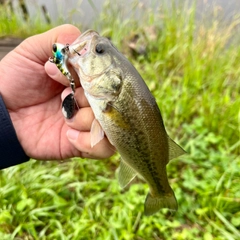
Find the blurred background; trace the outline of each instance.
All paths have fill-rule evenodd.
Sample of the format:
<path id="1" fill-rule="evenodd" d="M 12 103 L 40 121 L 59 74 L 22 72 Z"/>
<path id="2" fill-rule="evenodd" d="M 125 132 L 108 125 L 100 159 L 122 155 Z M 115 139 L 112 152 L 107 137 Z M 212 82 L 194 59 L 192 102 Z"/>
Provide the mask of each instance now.
<path id="1" fill-rule="evenodd" d="M 240 0 L 204 0 L 120 1 L 84 0 L 80 1 L 66 0 L 22 0 L 6 1 L 0 0 L 0 53 L 2 57 L 27 37 L 43 32 L 60 24 L 69 23 L 76 25 L 82 31 L 91 28 L 110 38 L 117 47 L 134 65 L 147 83 L 161 110 L 168 135 L 185 149 L 188 153 L 168 163 L 167 170 L 170 184 L 174 191 L 179 205 L 179 211 L 173 213 L 165 209 L 150 217 L 143 216 L 144 201 L 149 189 L 146 183 L 140 179 L 132 183 L 127 189 L 121 190 L 117 181 L 117 170 L 120 158 L 118 154 L 109 159 L 98 161 L 76 158 L 71 161 L 61 163 L 55 162 L 41 162 L 33 159 L 29 162 L 0 171 L 0 239 L 6 240 L 13 239 L 63 239 L 156 240 L 164 239 L 175 240 L 195 239 L 204 240 L 233 240 L 240 239 L 240 46 Z"/>
<path id="2" fill-rule="evenodd" d="M 0 4 L 5 5 L 9 5 L 11 10 L 20 18 L 24 19 L 28 18 L 35 22 L 36 18 L 44 23 L 50 23 L 54 25 L 68 22 L 82 26 L 84 28 L 89 28 L 99 17 L 107 1 L 101 0 L 61 0 L 1 0 Z M 133 17 L 132 12 L 134 10 L 136 19 L 141 18 L 141 9 L 129 7 L 126 6 L 134 6 L 138 5 L 145 9 L 152 9 L 152 11 L 156 11 L 164 5 L 170 7 L 173 2 L 178 6 L 184 4 L 190 6 L 194 1 L 196 5 L 196 17 L 199 19 L 218 15 L 219 19 L 227 21 L 231 20 L 234 16 L 240 12 L 240 2 L 237 0 L 200 0 L 192 1 L 194 0 L 182 1 L 177 0 L 169 1 L 163 0 L 159 1 L 153 0 L 141 0 L 139 1 L 133 0 L 121 1 L 120 5 L 125 8 L 124 11 L 119 12 L 124 18 Z M 111 5 L 116 4 L 117 1 L 113 1 Z"/>
<path id="3" fill-rule="evenodd" d="M 44 18 L 45 13 L 49 16 L 49 20 L 54 24 L 59 23 L 59 20 L 64 22 L 68 22 L 70 21 L 75 24 L 80 24 L 87 28 L 91 26 L 94 21 L 98 18 L 101 12 L 106 1 L 102 0 L 90 0 L 92 1 L 84 0 L 19 0 L 11 0 L 13 1 L 5 0 L 0 1 L 3 2 L 11 2 L 12 6 L 16 13 L 20 13 L 19 8 L 19 3 L 26 6 L 29 17 L 34 20 L 37 14 L 42 21 L 46 21 L 45 16 Z M 227 19 L 231 19 L 235 14 L 239 14 L 240 10 L 240 2 L 237 0 L 196 0 L 197 7 L 197 15 L 199 18 L 207 13 L 210 17 L 213 13 L 214 9 L 217 6 L 221 12 L 221 18 L 226 20 Z M 164 1 L 166 5 L 171 5 L 171 1 L 166 1 L 162 0 L 158 1 L 154 0 L 130 0 L 128 1 L 124 0 L 120 2 L 122 6 L 137 4 L 142 5 L 147 8 L 151 8 L 156 10 L 161 6 Z M 128 9 L 129 13 L 123 17 L 129 17 L 130 13 L 133 9 Z M 182 4 L 183 1 L 176 0 L 174 1 L 178 4 Z M 185 1 L 183 2 L 188 2 L 190 7 L 192 1 Z M 42 14 L 40 9 L 42 9 Z"/>

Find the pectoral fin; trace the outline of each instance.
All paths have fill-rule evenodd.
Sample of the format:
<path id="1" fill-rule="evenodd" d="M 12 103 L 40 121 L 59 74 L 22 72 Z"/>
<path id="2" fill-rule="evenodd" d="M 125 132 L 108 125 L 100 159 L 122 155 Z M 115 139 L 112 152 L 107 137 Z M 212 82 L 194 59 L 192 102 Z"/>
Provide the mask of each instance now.
<path id="1" fill-rule="evenodd" d="M 169 154 L 169 160 L 176 158 L 186 153 L 185 150 L 184 150 L 169 137 L 168 138 Z"/>
<path id="2" fill-rule="evenodd" d="M 121 188 L 123 188 L 127 186 L 136 176 L 137 175 L 136 171 L 127 164 L 122 160 L 121 160 L 119 169 L 118 178 L 119 184 Z"/>
<path id="3" fill-rule="evenodd" d="M 91 132 L 90 130 L 91 138 L 91 147 L 93 147 L 104 138 L 104 132 L 98 121 L 95 118 L 91 126 Z"/>

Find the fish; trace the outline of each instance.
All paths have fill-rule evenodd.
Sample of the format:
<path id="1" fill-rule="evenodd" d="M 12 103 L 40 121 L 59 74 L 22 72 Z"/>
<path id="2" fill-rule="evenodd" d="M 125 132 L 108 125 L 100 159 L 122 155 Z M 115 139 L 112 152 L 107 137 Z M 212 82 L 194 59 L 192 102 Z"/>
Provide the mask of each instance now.
<path id="1" fill-rule="evenodd" d="M 102 36 L 97 32 L 93 30 L 88 30 L 82 34 L 70 45 L 67 54 L 69 63 L 78 75 L 86 97 L 93 111 L 95 118 L 92 123 L 90 132 L 91 134 L 91 146 L 93 147 L 106 136 L 119 153 L 121 158 L 118 175 L 118 179 L 119 183 L 122 188 L 126 187 L 137 175 L 141 176 L 147 183 L 149 187 L 149 192 L 146 197 L 144 205 L 144 213 L 148 216 L 154 214 L 164 207 L 173 210 L 177 210 L 178 206 L 175 195 L 169 184 L 167 175 L 166 166 L 170 160 L 179 156 L 186 152 L 169 137 L 166 131 L 160 110 L 155 99 L 141 76 L 136 69 L 124 55 L 120 53 L 110 40 Z"/>

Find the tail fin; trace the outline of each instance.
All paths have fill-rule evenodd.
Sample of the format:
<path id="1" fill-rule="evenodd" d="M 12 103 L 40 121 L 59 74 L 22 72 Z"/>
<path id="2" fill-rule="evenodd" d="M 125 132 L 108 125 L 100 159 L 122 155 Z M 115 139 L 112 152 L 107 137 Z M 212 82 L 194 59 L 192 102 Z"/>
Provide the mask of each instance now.
<path id="1" fill-rule="evenodd" d="M 150 193 L 147 195 L 144 206 L 144 214 L 148 216 L 153 214 L 160 210 L 162 208 L 168 208 L 172 210 L 177 210 L 178 207 L 177 202 L 177 201 L 173 192 L 171 194 L 162 196 L 152 197 Z"/>

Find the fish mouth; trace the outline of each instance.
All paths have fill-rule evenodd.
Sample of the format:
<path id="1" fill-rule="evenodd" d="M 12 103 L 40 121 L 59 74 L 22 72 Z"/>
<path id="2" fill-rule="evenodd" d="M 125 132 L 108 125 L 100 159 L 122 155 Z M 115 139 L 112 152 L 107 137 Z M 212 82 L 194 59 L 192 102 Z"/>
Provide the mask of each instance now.
<path id="1" fill-rule="evenodd" d="M 82 57 L 86 55 L 89 52 L 92 40 L 94 37 L 95 36 L 99 36 L 98 32 L 95 31 L 90 29 L 91 30 L 88 30 L 83 33 L 71 44 L 69 50 L 71 55 L 72 54 L 76 54 L 80 57 Z"/>

